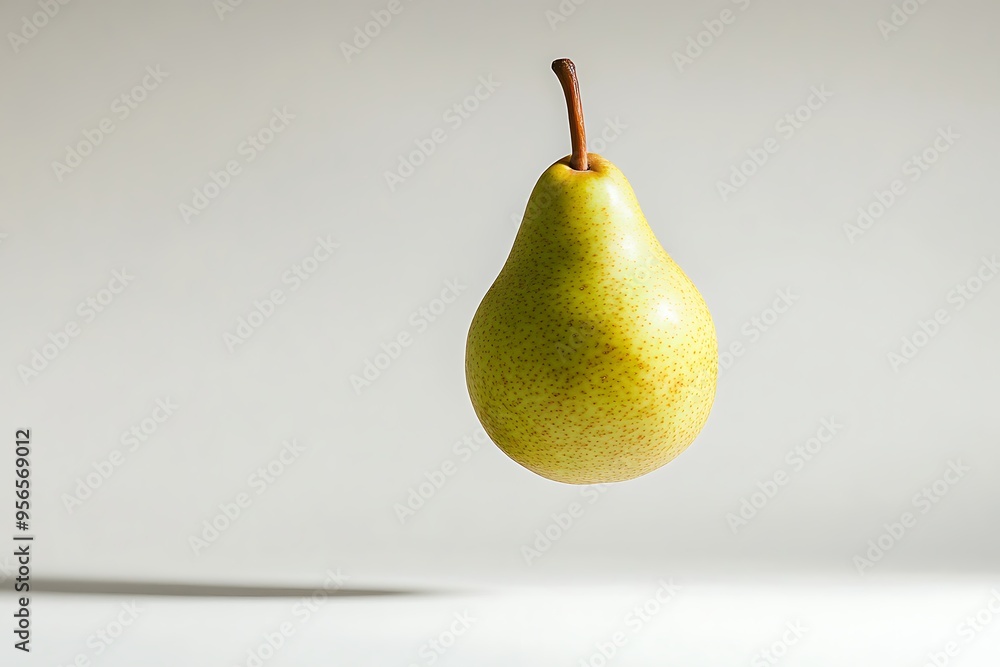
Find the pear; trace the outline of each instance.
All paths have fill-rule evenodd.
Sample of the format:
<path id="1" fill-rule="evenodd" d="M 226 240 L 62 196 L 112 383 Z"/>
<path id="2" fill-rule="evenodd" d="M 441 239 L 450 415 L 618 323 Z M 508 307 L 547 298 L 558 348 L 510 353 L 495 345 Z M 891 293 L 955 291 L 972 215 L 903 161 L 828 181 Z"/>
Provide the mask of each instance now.
<path id="1" fill-rule="evenodd" d="M 552 63 L 563 87 L 569 109 L 573 153 L 551 165 L 536 183 L 508 259 L 475 313 L 466 342 L 466 379 L 473 407 L 488 435 L 510 458 L 545 478 L 574 485 L 623 481 L 649 473 L 674 459 L 693 442 L 707 420 L 714 399 L 718 367 L 717 342 L 712 318 L 700 293 L 655 237 L 625 176 L 609 160 L 588 152 L 575 66 L 564 58 Z"/>

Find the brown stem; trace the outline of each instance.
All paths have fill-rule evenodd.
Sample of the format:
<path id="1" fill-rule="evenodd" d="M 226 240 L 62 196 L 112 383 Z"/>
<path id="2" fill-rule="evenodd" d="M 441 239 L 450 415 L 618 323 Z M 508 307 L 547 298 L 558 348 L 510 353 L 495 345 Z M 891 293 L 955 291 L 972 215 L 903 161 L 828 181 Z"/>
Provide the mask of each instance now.
<path id="1" fill-rule="evenodd" d="M 572 148 L 572 153 L 569 166 L 575 170 L 584 171 L 589 169 L 587 153 L 586 134 L 578 80 L 574 63 L 569 59 L 564 58 L 553 61 L 552 68 L 561 83 L 565 96 L 568 108 Z"/>

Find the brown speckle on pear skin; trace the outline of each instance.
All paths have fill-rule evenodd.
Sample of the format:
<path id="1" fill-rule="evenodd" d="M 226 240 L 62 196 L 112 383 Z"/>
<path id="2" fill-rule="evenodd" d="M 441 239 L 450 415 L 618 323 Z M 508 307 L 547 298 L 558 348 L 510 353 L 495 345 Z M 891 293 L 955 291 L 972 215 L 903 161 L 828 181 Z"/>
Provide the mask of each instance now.
<path id="1" fill-rule="evenodd" d="M 583 484 L 621 481 L 637 477 L 665 465 L 688 447 L 706 422 L 714 399 L 718 366 L 716 332 L 702 295 L 662 247 L 648 226 L 629 183 L 617 168 L 599 155 L 588 154 L 588 171 L 574 171 L 565 157 L 545 171 L 536 184 L 508 260 L 474 316 L 467 340 L 466 375 L 472 404 L 487 433 L 508 456 L 537 474 L 560 482 Z"/>

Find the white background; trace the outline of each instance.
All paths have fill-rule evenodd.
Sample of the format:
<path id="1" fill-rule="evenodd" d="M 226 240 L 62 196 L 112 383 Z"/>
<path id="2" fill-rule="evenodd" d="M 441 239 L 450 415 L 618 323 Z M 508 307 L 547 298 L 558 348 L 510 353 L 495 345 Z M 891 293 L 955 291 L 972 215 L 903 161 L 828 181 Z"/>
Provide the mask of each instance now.
<path id="1" fill-rule="evenodd" d="M 995 573 L 1000 549 L 997 471 L 1000 280 L 989 282 L 959 311 L 947 295 L 1000 250 L 995 199 L 998 149 L 998 5 L 985 0 L 928 3 L 886 39 L 876 23 L 892 13 L 890 2 L 628 2 L 588 1 L 551 27 L 554 2 L 409 2 L 350 63 L 340 48 L 382 3 L 246 2 L 222 15 L 207 1 L 69 3 L 16 52 L 7 39 L 0 49 L 3 149 L 0 232 L 0 388 L 4 438 L 31 427 L 36 576 L 208 582 L 315 582 L 336 566 L 363 582 L 586 579 L 693 573 L 823 572 L 859 580 L 885 572 Z M 705 295 L 724 348 L 741 341 L 745 353 L 722 371 L 715 408 L 699 440 L 678 460 L 644 478 L 611 487 L 530 566 L 521 550 L 582 492 L 529 474 L 488 443 L 464 462 L 452 446 L 479 429 L 463 383 L 464 340 L 471 317 L 509 251 L 524 204 L 538 174 L 570 150 L 563 97 L 549 62 L 571 56 L 579 68 L 587 122 L 594 142 L 610 119 L 625 128 L 599 151 L 628 175 L 654 232 Z M 233 158 L 243 169 L 205 210 L 186 223 L 178 208 Z M 779 469 L 791 480 L 736 534 L 725 518 Z M 195 552 L 189 539 L 242 491 L 254 501 L 208 548 Z M 393 508 L 448 459 L 458 471 L 404 524 Z M 862 577 L 853 560 L 908 510 L 917 523 Z M 223 337 L 275 288 L 288 299 L 233 352 Z M 393 192 L 383 175 L 440 126 L 448 138 Z M 725 202 L 717 184 L 771 136 L 780 149 Z M 262 495 L 247 481 L 290 437 L 306 449 Z M 850 242 L 845 227 L 898 177 L 907 189 L 873 226 Z M 415 341 L 359 394 L 349 379 L 403 331 Z M 939 308 L 950 318 L 912 360 L 894 369 L 887 358 Z M 61 181 L 52 165 L 108 116 L 116 128 Z M 784 457 L 832 416 L 845 427 L 798 472 Z M 18 369 L 71 321 L 81 330 L 37 376 L 23 380 Z M 673 58 L 725 8 L 736 18 L 681 72 Z M 180 407 L 134 452 L 119 440 L 167 397 Z M 135 279 L 90 323 L 76 309 L 123 268 Z M 275 107 L 296 118 L 250 163 L 237 147 L 267 124 Z M 281 276 L 313 251 L 318 236 L 340 247 L 295 291 Z M 112 102 L 141 82 L 148 65 L 169 74 L 124 120 L 114 114 Z M 951 460 L 970 469 L 925 515 L 912 499 L 947 470 Z M 915 183 L 903 164 L 933 143 L 940 127 L 960 136 Z M 66 498 L 117 448 L 124 460 L 87 500 L 68 509 Z M 807 101 L 814 85 L 833 94 L 790 138 L 775 123 Z M 466 287 L 436 320 L 420 332 L 410 316 L 439 296 L 447 280 Z M 500 84 L 457 128 L 443 114 L 476 90 L 480 76 Z M 783 289 L 796 296 L 793 305 L 755 338 L 748 334 Z M 16 32 L 38 6 L 19 0 L 0 9 L 0 28 Z M 12 455 L 0 458 L 0 474 L 12 479 Z"/>

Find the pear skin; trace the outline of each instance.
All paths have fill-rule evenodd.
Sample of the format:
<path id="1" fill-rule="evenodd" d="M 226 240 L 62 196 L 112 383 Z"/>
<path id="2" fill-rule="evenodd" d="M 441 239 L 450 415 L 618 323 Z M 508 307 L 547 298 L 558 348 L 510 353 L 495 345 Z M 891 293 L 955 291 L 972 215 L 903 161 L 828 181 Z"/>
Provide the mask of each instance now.
<path id="1" fill-rule="evenodd" d="M 707 420 L 714 399 L 718 367 L 717 340 L 711 316 L 700 293 L 655 237 L 624 174 L 600 155 L 585 152 L 557 161 L 542 174 L 532 193 L 509 257 L 475 314 L 467 337 L 466 380 L 474 410 L 490 437 L 510 458 L 543 477 L 573 485 L 625 481 L 649 473 L 674 459 L 692 443 Z M 569 166 L 586 155 L 586 171 Z"/>

